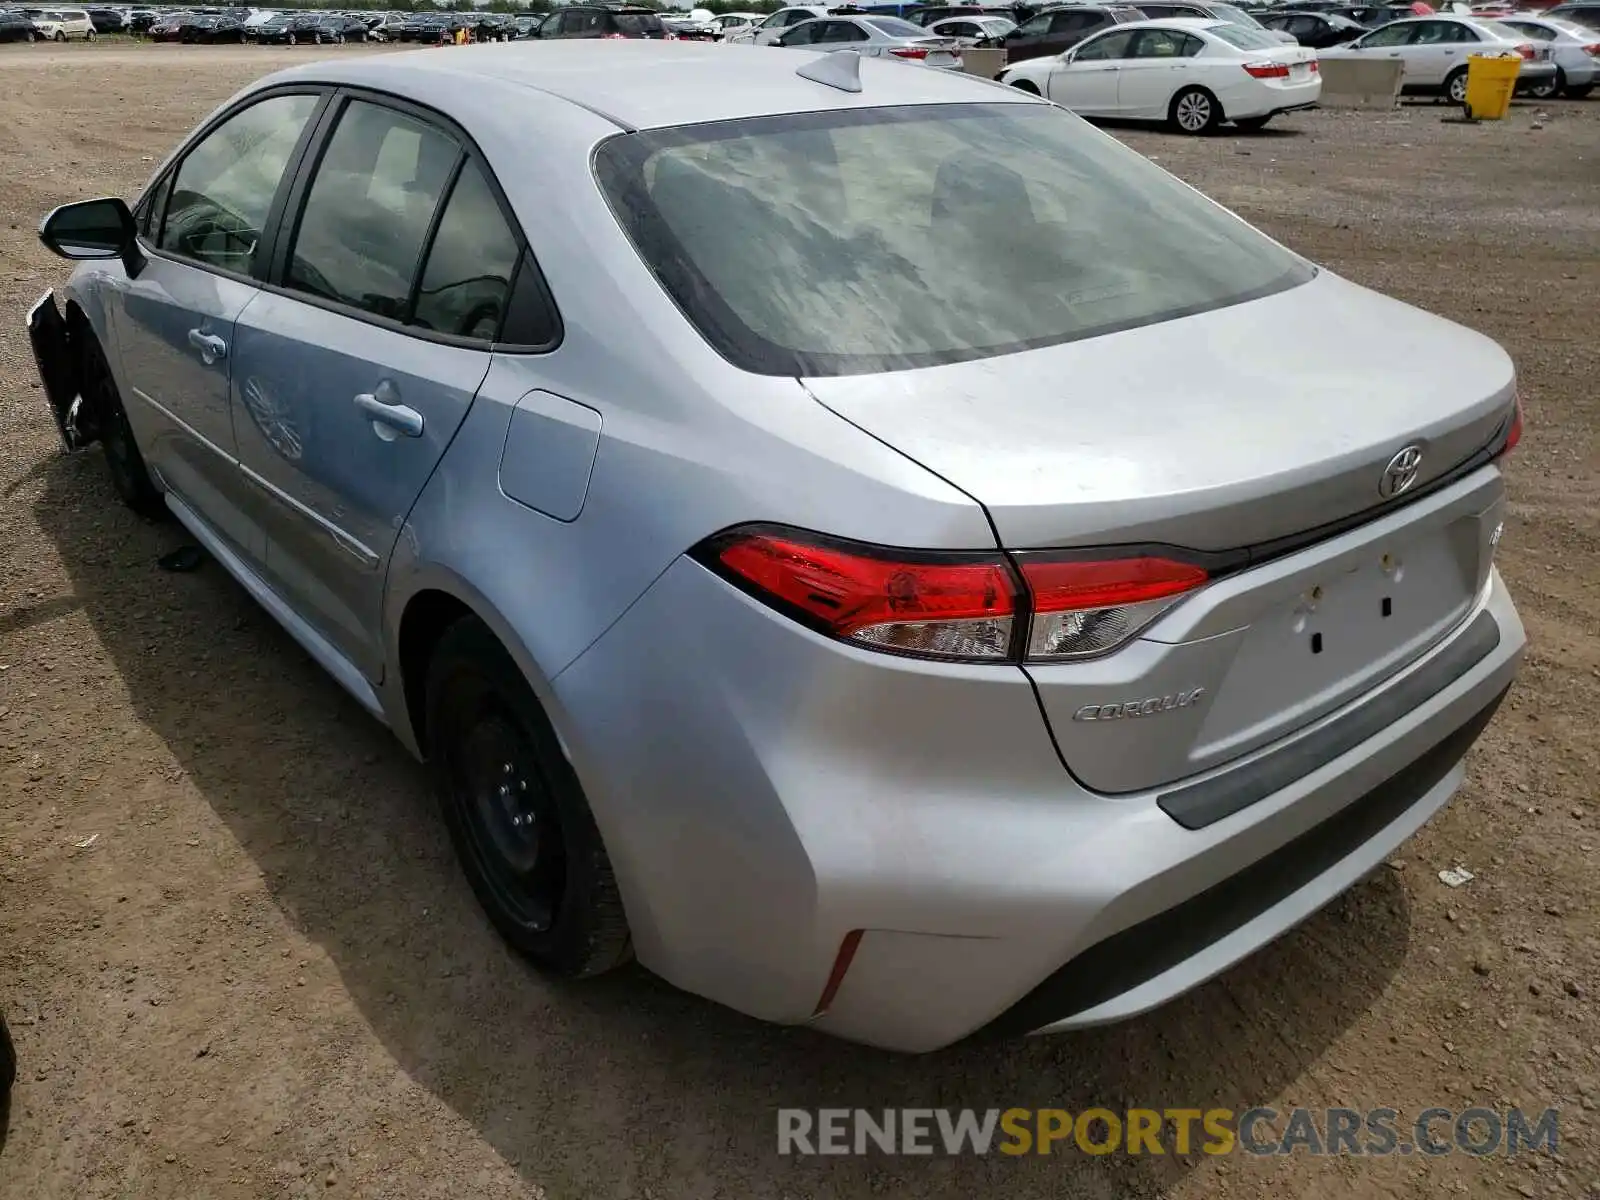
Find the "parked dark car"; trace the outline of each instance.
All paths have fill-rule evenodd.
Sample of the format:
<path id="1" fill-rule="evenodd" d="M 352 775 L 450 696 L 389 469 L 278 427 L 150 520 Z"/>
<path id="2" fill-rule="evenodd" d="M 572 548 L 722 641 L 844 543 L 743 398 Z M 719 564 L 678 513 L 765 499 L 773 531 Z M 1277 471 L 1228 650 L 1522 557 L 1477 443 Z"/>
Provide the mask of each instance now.
<path id="1" fill-rule="evenodd" d="M 181 41 L 183 31 L 187 25 L 197 19 L 197 15 L 189 12 L 164 14 L 161 19 L 149 27 L 148 34 L 151 40 L 159 42 Z"/>
<path id="2" fill-rule="evenodd" d="M 1011 6 L 993 5 L 930 5 L 912 10 L 906 13 L 904 19 L 923 27 L 927 27 L 936 21 L 952 17 L 985 16 L 998 16 L 1013 20 L 1018 20 Z"/>
<path id="3" fill-rule="evenodd" d="M 617 5 L 573 4 L 562 8 L 541 29 L 541 38 L 635 38 L 664 39 L 667 35 L 666 27 L 654 10 Z"/>
<path id="4" fill-rule="evenodd" d="M 1339 16 L 1354 21 L 1368 30 L 1373 29 L 1397 20 L 1417 15 L 1409 5 L 1398 4 L 1390 5 L 1355 5 L 1338 4 L 1317 10 L 1331 16 Z M 1307 7 L 1301 3 L 1295 3 L 1290 8 L 1295 11 L 1304 11 Z"/>
<path id="5" fill-rule="evenodd" d="M 10 42 L 17 41 L 29 43 L 36 41 L 38 36 L 30 19 L 23 13 L 12 10 L 0 10 L 0 42 Z"/>
<path id="6" fill-rule="evenodd" d="M 1347 17 L 1332 13 L 1302 12 L 1280 12 L 1259 15 L 1258 20 L 1268 29 L 1289 34 L 1302 46 L 1320 49 L 1346 44 L 1369 31 L 1369 27 Z"/>
<path id="7" fill-rule="evenodd" d="M 156 10 L 148 8 L 136 8 L 129 10 L 128 21 L 128 32 L 139 34 L 148 32 L 152 26 L 165 16 Z"/>
<path id="8" fill-rule="evenodd" d="M 127 18 L 122 10 L 102 8 L 91 8 L 87 10 L 91 23 L 97 34 L 120 33 L 126 32 L 129 27 Z"/>
<path id="9" fill-rule="evenodd" d="M 1579 0 L 1579 2 L 1562 3 L 1546 10 L 1539 15 L 1546 18 L 1562 18 L 1591 28 L 1600 29 L 1600 3 L 1593 0 Z"/>
<path id="10" fill-rule="evenodd" d="M 343 42 L 365 42 L 369 40 L 370 29 L 365 18 L 358 14 L 326 14 L 323 20 L 323 28 L 333 36 L 332 40 Z"/>
<path id="11" fill-rule="evenodd" d="M 1003 43 L 1008 63 L 1061 53 L 1075 45 L 1089 35 L 1112 25 L 1146 20 L 1145 15 L 1136 8 L 1129 6 L 1074 4 L 1045 9 L 1027 20 L 1005 36 Z"/>
<path id="12" fill-rule="evenodd" d="M 242 22 L 234 17 L 222 15 L 202 15 L 195 17 L 181 28 L 179 41 L 190 44 L 244 43 L 247 39 Z"/>
<path id="13" fill-rule="evenodd" d="M 519 15 L 514 20 L 515 39 L 536 39 L 541 37 L 541 27 L 546 23 L 553 20 L 556 14 L 552 13 Z"/>
<path id="14" fill-rule="evenodd" d="M 436 43 L 443 40 L 449 29 L 449 16 L 445 14 L 419 14 L 400 24 L 392 35 L 393 39 L 403 42 L 415 42 Z"/>
<path id="15" fill-rule="evenodd" d="M 338 40 L 337 31 L 328 24 L 328 19 L 324 14 L 304 13 L 286 14 L 283 19 L 276 18 L 256 28 L 254 36 L 261 44 L 282 44 L 289 45 L 330 43 Z"/>

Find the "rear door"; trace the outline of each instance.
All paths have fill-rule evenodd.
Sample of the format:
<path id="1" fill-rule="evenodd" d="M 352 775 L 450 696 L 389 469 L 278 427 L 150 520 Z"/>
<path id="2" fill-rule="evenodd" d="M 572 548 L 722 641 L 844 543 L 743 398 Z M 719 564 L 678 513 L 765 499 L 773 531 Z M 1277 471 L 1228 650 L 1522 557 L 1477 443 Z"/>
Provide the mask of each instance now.
<path id="1" fill-rule="evenodd" d="M 285 199 L 292 165 L 303 152 L 325 93 L 317 88 L 268 94 L 228 114 L 200 137 L 162 177 L 141 209 L 147 267 L 119 289 L 115 309 L 121 363 L 130 394 L 129 410 L 147 460 L 167 486 L 255 562 L 265 549 L 236 472 L 236 443 L 230 399 L 236 318 L 259 292 L 255 276 L 265 269 L 263 237 Z"/>
<path id="2" fill-rule="evenodd" d="M 1203 45 L 1198 37 L 1180 31 L 1163 29 L 1144 29 L 1137 32 L 1118 78 L 1118 114 L 1130 118 L 1156 119 L 1165 117 L 1172 99 L 1180 87 L 1190 79 L 1190 67 Z"/>
<path id="3" fill-rule="evenodd" d="M 1043 53 L 1060 53 L 1076 45 L 1091 33 L 1114 23 L 1112 18 L 1102 10 L 1090 9 L 1059 11 L 1051 14 L 1050 31 L 1043 40 Z"/>
<path id="4" fill-rule="evenodd" d="M 373 96 L 343 96 L 315 169 L 297 180 L 268 286 L 238 324 L 236 369 L 240 463 L 255 488 L 268 534 L 267 575 L 275 588 L 372 680 L 380 677 L 383 658 L 378 618 L 387 563 L 403 521 L 461 423 L 487 370 L 521 252 L 520 240 L 484 165 L 451 128 L 424 111 Z"/>
<path id="5" fill-rule="evenodd" d="M 1466 48 L 1459 39 L 1459 33 L 1465 29 L 1454 22 L 1440 20 L 1423 20 L 1414 25 L 1411 38 L 1401 52 L 1405 63 L 1405 81 L 1407 85 L 1433 87 L 1441 85 L 1452 69 L 1466 63 Z"/>

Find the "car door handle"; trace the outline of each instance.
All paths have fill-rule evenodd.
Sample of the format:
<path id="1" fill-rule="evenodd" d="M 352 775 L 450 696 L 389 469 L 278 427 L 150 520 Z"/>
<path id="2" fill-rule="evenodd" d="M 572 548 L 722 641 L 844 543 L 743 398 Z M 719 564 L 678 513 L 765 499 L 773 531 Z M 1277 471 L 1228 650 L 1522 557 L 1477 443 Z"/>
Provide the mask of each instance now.
<path id="1" fill-rule="evenodd" d="M 188 331 L 188 343 L 200 352 L 201 359 L 208 365 L 226 357 L 227 344 L 224 339 L 197 328 Z"/>
<path id="2" fill-rule="evenodd" d="M 374 422 L 374 430 L 385 437 L 385 430 L 392 430 L 399 434 L 414 438 L 420 437 L 424 429 L 424 417 L 415 410 L 403 404 L 387 402 L 374 393 L 359 393 L 354 398 L 355 405 Z M 393 440 L 394 433 L 389 433 L 384 440 Z"/>

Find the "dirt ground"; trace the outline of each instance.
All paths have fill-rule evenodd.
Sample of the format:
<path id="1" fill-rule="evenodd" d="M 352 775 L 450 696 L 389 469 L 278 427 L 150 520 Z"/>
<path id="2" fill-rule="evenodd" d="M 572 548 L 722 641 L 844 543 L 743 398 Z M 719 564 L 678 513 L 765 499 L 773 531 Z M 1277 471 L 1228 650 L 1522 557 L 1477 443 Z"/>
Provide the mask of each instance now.
<path id="1" fill-rule="evenodd" d="M 68 272 L 33 237 L 39 217 L 55 203 L 100 194 L 135 195 L 159 157 L 212 106 L 257 75 L 314 52 L 131 47 L 0 48 L 0 865 L 0 1002 L 10 1014 L 23 1066 L 0 1163 L 0 1196 L 11 1197 L 861 1197 L 1235 1197 L 1600 1195 L 1600 1053 L 1596 779 L 1600 777 L 1600 412 L 1600 100 L 1517 106 L 1507 122 L 1468 128 L 1426 103 L 1391 114 L 1311 113 L 1282 120 L 1265 135 L 1186 140 L 1143 129 L 1118 135 L 1329 268 L 1492 334 L 1518 359 L 1529 432 L 1509 466 L 1513 508 L 1500 558 L 1533 638 L 1522 680 L 1471 757 L 1467 787 L 1394 861 L 1302 928 L 1212 984 L 1147 1018 L 1105 1030 L 906 1059 L 755 1023 L 669 988 L 637 968 L 582 986 L 551 986 L 506 952 L 473 906 L 417 767 L 213 564 L 190 576 L 162 573 L 154 560 L 181 541 L 176 527 L 144 524 L 116 505 L 98 455 L 60 456 L 22 333 L 25 307 Z M 776 1106 L 1087 1106 L 1184 1107 L 1559 1107 L 1558 1156 L 1341 1159 L 1154 1158 L 779 1159 L 774 1150 Z M 1459 863 L 1478 877 L 1450 891 L 1436 872 Z"/>

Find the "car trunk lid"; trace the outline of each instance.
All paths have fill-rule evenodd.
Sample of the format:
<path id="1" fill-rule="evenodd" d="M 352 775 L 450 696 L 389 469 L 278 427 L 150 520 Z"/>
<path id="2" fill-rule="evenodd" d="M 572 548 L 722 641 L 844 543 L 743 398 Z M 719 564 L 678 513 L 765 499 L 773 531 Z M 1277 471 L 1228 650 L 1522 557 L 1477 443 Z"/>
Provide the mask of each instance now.
<path id="1" fill-rule="evenodd" d="M 1220 764 L 1319 718 L 1413 662 L 1460 621 L 1482 589 L 1497 533 L 1501 492 L 1494 471 L 1441 487 L 1487 453 L 1512 405 L 1514 380 L 1508 357 L 1486 338 L 1323 273 L 1299 288 L 1204 314 L 1020 354 L 886 375 L 806 379 L 819 402 L 961 488 L 985 507 L 1004 549 L 1177 547 L 1220 565 L 1223 576 L 1173 608 L 1119 651 L 1087 661 L 1029 664 L 1047 719 L 1070 769 L 1090 787 L 1117 793 L 1158 786 Z M 1408 496 L 1436 493 L 1414 504 L 1396 505 L 1397 468 Z"/>

